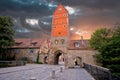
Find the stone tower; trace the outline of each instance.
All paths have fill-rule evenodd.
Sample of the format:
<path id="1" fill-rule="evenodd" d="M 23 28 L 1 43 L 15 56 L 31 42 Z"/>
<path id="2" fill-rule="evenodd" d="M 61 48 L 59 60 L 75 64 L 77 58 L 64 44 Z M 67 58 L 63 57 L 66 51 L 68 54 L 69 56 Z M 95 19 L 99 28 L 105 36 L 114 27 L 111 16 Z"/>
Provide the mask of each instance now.
<path id="1" fill-rule="evenodd" d="M 63 47 L 63 46 L 67 47 L 68 46 L 69 36 L 69 23 L 68 16 L 68 12 L 61 4 L 59 5 L 58 6 L 53 15 L 52 24 L 52 30 L 51 37 L 52 43 L 53 45 L 51 46 Z"/>
<path id="2" fill-rule="evenodd" d="M 61 54 L 63 54 L 63 55 L 66 61 L 67 50 L 69 43 L 69 25 L 68 12 L 60 3 L 57 8 L 53 14 L 52 24 L 51 39 L 52 44 L 51 47 L 52 45 L 51 49 L 52 47 L 50 54 L 50 55 L 52 59 L 49 60 L 51 64 L 58 64 L 58 59 Z M 66 65 L 66 62 L 65 63 Z"/>

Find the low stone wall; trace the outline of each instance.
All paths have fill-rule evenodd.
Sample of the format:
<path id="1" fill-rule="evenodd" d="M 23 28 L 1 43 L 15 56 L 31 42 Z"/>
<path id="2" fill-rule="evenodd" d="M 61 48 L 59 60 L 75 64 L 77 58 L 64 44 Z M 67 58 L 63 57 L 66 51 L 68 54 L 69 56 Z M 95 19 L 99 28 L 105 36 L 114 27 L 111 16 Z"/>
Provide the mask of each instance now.
<path id="1" fill-rule="evenodd" d="M 0 61 L 0 68 L 5 67 L 10 67 L 17 66 L 21 66 L 26 65 L 27 62 L 25 61 Z"/>
<path id="2" fill-rule="evenodd" d="M 84 67 L 95 79 L 96 80 L 112 80 L 111 73 L 109 70 L 109 69 L 102 67 L 94 65 L 83 63 Z"/>

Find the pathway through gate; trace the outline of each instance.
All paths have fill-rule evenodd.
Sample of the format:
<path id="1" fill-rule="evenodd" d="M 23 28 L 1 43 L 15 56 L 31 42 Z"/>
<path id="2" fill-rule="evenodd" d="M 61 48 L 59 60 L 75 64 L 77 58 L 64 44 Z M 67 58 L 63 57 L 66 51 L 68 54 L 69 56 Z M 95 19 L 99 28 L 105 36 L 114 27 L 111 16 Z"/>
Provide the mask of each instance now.
<path id="1" fill-rule="evenodd" d="M 93 78 L 85 69 L 81 68 L 68 69 L 64 69 L 64 67 L 59 65 L 49 65 L 45 64 L 47 65 L 43 64 L 45 65 L 35 64 L 28 64 L 25 66 L 12 67 L 6 68 L 0 68 L 0 80 L 30 80 L 31 77 L 35 77 L 36 79 L 37 80 L 94 80 Z M 52 79 L 51 77 L 51 73 L 54 69 L 55 73 L 55 79 Z M 60 68 L 63 67 L 63 71 L 61 72 L 60 73 Z"/>

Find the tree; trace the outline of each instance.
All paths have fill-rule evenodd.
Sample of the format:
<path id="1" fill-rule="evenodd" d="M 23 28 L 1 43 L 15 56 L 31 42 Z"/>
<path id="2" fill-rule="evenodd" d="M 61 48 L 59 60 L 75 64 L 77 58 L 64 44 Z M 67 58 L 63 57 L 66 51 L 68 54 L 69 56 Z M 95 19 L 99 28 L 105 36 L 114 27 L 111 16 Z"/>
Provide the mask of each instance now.
<path id="1" fill-rule="evenodd" d="M 119 74 L 120 68 L 120 63 L 119 65 L 120 59 L 120 52 L 119 54 L 120 50 L 120 27 L 117 28 L 113 30 L 114 31 L 108 29 L 108 30 L 106 29 L 105 31 L 110 31 L 109 34 L 108 36 L 108 34 L 103 37 L 104 36 L 100 36 L 103 35 L 103 32 L 100 30 L 104 30 L 102 29 L 98 30 L 93 34 L 91 40 L 89 41 L 91 41 L 90 45 L 101 53 L 98 55 L 97 56 L 97 61 L 101 62 L 103 67 L 109 68 L 113 74 L 120 76 L 120 72 Z M 101 31 L 101 32 L 98 33 L 98 31 Z M 99 44 L 97 43 L 99 42 Z M 98 42 L 97 41 L 98 39 Z"/>
<path id="2" fill-rule="evenodd" d="M 102 45 L 107 43 L 111 34 L 111 30 L 110 29 L 102 28 L 103 29 L 99 29 L 95 31 L 91 37 L 90 42 L 91 47 L 95 49 L 100 50 L 102 46 Z"/>
<path id="3" fill-rule="evenodd" d="M 10 56 L 7 56 L 8 50 L 8 46 L 10 46 L 14 44 L 14 40 L 13 37 L 15 32 L 13 28 L 13 23 L 11 17 L 6 17 L 0 16 L 0 60 L 9 60 Z"/>
<path id="4" fill-rule="evenodd" d="M 14 44 L 14 40 L 13 37 L 15 32 L 13 28 L 13 23 L 11 18 L 10 17 L 6 17 L 0 16 L 0 48 L 1 48 L 13 45 Z"/>

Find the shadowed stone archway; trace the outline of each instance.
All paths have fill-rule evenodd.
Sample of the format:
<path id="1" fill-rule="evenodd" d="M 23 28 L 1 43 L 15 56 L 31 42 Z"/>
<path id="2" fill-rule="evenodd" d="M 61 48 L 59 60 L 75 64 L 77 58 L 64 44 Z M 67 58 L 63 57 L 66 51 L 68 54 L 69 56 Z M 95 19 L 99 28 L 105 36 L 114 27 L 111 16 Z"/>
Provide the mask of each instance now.
<path id="1" fill-rule="evenodd" d="M 82 58 L 78 56 L 76 57 L 75 58 L 75 62 L 74 60 L 75 65 L 82 67 Z"/>
<path id="2" fill-rule="evenodd" d="M 64 62 L 64 52 L 63 52 L 60 50 L 59 50 L 55 52 L 54 59 L 54 63 L 55 65 L 59 64 L 60 60 L 62 62 Z"/>

